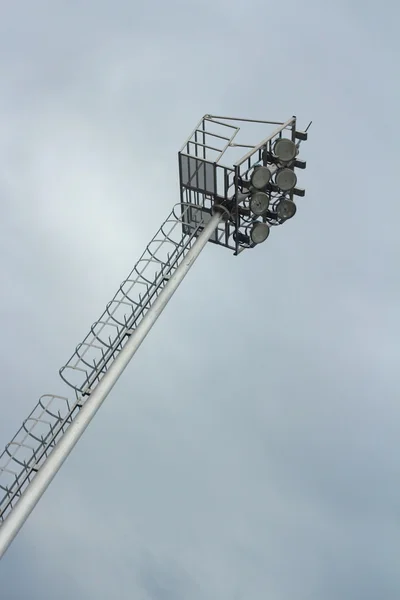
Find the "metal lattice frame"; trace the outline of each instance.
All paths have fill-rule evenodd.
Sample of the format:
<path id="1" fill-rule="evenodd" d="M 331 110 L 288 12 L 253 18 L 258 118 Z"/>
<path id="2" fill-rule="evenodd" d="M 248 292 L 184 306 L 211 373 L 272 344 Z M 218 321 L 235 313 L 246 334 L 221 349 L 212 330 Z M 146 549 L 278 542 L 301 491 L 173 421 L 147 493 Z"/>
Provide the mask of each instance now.
<path id="1" fill-rule="evenodd" d="M 0 526 L 50 453 L 77 415 L 88 397 L 104 375 L 130 336 L 160 293 L 177 267 L 183 260 L 204 224 L 200 222 L 182 232 L 182 225 L 190 206 L 178 204 L 160 228 L 127 278 L 123 283 L 101 316 L 92 326 L 89 333 L 77 347 L 73 355 L 60 371 L 61 378 L 75 391 L 73 401 L 64 396 L 54 395 L 43 395 L 33 410 L 0 457 Z"/>
<path id="2" fill-rule="evenodd" d="M 186 204 L 191 206 L 184 221 L 184 228 L 192 226 L 201 219 L 206 221 L 210 218 L 214 205 L 226 206 L 230 213 L 230 218 L 220 224 L 214 236 L 210 241 L 233 250 L 237 254 L 254 246 L 248 241 L 244 241 L 249 238 L 248 232 L 257 220 L 250 212 L 248 201 L 240 199 L 241 191 L 240 181 L 248 178 L 256 166 L 269 164 L 265 157 L 272 152 L 272 148 L 278 138 L 285 137 L 300 145 L 301 141 L 307 138 L 306 132 L 299 132 L 296 128 L 296 116 L 284 122 L 252 120 L 211 115 L 205 115 L 199 122 L 179 153 L 179 166 L 182 204 Z M 293 195 L 304 196 L 304 190 L 296 188 L 285 194 L 272 184 L 266 191 L 269 195 L 271 210 L 261 220 L 271 226 L 281 225 L 283 221 L 278 218 L 274 209 L 284 194 L 293 201 Z M 266 135 L 262 141 L 257 140 L 253 143 L 246 137 L 243 141 L 241 135 L 250 136 L 249 124 L 256 124 L 259 132 L 260 127 L 264 128 Z M 305 161 L 294 161 L 290 168 L 305 168 Z M 243 156 L 243 149 L 247 149 L 247 153 Z"/>
<path id="3" fill-rule="evenodd" d="M 261 121 L 206 115 L 200 121 L 179 153 L 180 201 L 162 225 L 129 275 L 68 361 L 60 370 L 61 379 L 73 392 L 71 401 L 66 395 L 43 395 L 0 457 L 0 533 L 0 557 L 5 550 L 82 433 L 79 429 L 83 421 L 87 425 L 115 382 L 127 364 L 153 324 L 152 319 L 165 305 L 208 240 L 233 250 L 235 254 L 256 245 L 257 239 L 251 238 L 252 228 L 260 226 L 269 232 L 269 227 L 282 224 L 285 220 L 279 217 L 278 205 L 285 197 L 293 203 L 293 196 L 304 196 L 304 190 L 295 187 L 285 192 L 277 186 L 278 177 L 273 176 L 262 192 L 268 196 L 268 209 L 258 217 L 251 209 L 251 191 L 248 184 L 259 165 L 276 174 L 283 164 L 273 152 L 278 138 L 288 138 L 297 152 L 301 141 L 307 140 L 307 132 L 297 132 L 295 116 L 284 122 Z M 241 134 L 248 135 L 251 124 L 256 124 L 258 140 L 260 126 L 266 129 L 263 141 L 241 140 Z M 284 165 L 287 169 L 305 168 L 305 161 L 299 160 L 295 158 Z M 23 494 L 22 501 L 10 517 L 11 512 Z M 82 408 L 81 419 L 75 420 Z"/>

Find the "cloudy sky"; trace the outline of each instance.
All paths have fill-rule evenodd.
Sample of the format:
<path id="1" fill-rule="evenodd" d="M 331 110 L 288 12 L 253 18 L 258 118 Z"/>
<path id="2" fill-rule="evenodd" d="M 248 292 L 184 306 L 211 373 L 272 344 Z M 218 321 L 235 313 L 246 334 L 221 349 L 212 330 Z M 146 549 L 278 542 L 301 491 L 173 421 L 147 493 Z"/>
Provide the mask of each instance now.
<path id="1" fill-rule="evenodd" d="M 130 2 L 123 0 L 16 0 L 2 3 L 0 27 L 0 303 L 2 387 L 0 433 L 1 446 L 10 440 L 41 394 L 66 392 L 56 374 L 116 290 L 178 197 L 177 150 L 204 112 L 284 121 L 295 113 L 303 127 L 313 120 L 310 138 L 302 153 L 309 165 L 300 182 L 308 190 L 295 219 L 270 236 L 268 243 L 236 258 L 227 251 L 210 244 L 0 564 L 0 600 L 132 600 L 338 600 L 397 600 L 400 596 L 400 496 L 398 343 L 400 286 L 399 280 L 398 109 L 400 104 L 398 23 L 400 10 L 394 1 L 279 2 L 223 0 Z"/>

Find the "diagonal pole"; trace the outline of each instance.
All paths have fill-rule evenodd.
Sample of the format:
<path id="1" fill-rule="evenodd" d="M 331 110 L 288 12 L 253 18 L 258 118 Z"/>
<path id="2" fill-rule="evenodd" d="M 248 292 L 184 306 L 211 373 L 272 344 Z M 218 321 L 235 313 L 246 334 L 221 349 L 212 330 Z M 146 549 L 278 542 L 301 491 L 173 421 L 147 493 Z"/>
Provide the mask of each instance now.
<path id="1" fill-rule="evenodd" d="M 104 376 L 91 394 L 78 414 L 56 446 L 46 460 L 13 509 L 0 527 L 0 558 L 2 557 L 40 499 L 105 400 L 143 341 L 196 260 L 223 218 L 223 213 L 216 211 L 210 220 L 198 236 L 194 244 L 167 283 Z"/>

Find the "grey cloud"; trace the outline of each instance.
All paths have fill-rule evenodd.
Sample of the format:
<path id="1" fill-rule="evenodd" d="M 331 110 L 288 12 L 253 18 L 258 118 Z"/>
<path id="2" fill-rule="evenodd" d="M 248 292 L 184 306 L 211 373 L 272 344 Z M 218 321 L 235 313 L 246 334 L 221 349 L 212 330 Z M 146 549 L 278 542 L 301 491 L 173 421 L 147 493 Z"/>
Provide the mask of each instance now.
<path id="1" fill-rule="evenodd" d="M 124 278 L 177 197 L 177 149 L 204 112 L 277 119 L 296 113 L 303 125 L 315 120 L 304 153 L 309 165 L 300 182 L 308 189 L 295 220 L 272 234 L 267 245 L 236 259 L 220 248 L 208 247 L 0 565 L 2 598 L 73 598 L 240 599 L 264 596 L 273 600 L 399 597 L 397 403 L 398 260 L 397 135 L 396 114 L 400 88 L 393 78 L 399 45 L 392 29 L 399 9 L 394 4 L 379 12 L 370 4 L 289 3 L 269 6 L 262 2 L 149 3 L 144 5 L 88 1 L 83 3 L 13 3 L 2 22 L 0 104 L 1 275 L 5 292 L 0 300 L 2 331 L 3 411 L 0 433 L 5 444 L 42 392 L 60 392 L 57 371 Z"/>

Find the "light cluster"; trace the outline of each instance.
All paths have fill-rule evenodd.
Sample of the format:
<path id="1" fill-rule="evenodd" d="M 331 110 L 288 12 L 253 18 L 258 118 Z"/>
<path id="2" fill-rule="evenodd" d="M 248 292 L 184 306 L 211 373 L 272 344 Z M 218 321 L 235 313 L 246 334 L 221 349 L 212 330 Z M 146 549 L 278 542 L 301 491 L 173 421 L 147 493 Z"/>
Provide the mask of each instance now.
<path id="1" fill-rule="evenodd" d="M 267 144 L 262 150 L 259 163 L 251 167 L 244 177 L 239 177 L 237 199 L 238 209 L 246 233 L 239 233 L 240 242 L 255 245 L 261 243 L 267 239 L 272 225 L 279 225 L 296 215 L 296 205 L 293 199 L 293 195 L 304 196 L 304 190 L 296 189 L 297 181 L 296 168 L 305 168 L 306 163 L 297 159 L 300 142 L 281 136 L 272 143 Z"/>

